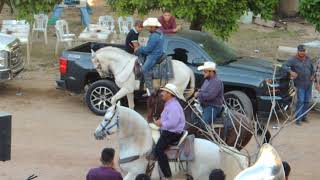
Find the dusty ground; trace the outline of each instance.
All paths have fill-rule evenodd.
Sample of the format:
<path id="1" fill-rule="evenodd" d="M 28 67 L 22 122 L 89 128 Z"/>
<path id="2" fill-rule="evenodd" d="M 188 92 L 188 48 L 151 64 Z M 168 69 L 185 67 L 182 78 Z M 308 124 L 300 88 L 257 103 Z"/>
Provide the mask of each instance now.
<path id="1" fill-rule="evenodd" d="M 72 96 L 68 93 L 55 89 L 55 81 L 58 77 L 58 58 L 54 54 L 55 37 L 53 35 L 53 28 L 50 26 L 49 45 L 44 47 L 42 40 L 35 40 L 32 46 L 31 63 L 21 75 L 14 80 L 0 85 L 0 111 L 8 112 L 13 115 L 12 140 L 12 161 L 0 162 L 0 180 L 13 179 L 23 179 L 32 174 L 38 175 L 40 179 L 50 180 L 56 179 L 63 180 L 84 179 L 88 169 L 99 164 L 99 155 L 102 148 L 106 146 L 114 146 L 115 141 L 95 141 L 92 135 L 101 118 L 94 115 L 88 110 L 81 96 Z M 274 143 L 282 158 L 290 162 L 292 166 L 292 172 L 291 179 L 320 179 L 319 164 L 320 156 L 318 152 L 319 146 L 320 112 L 312 112 L 310 116 L 310 123 L 305 124 L 301 127 L 291 126 L 283 131 Z M 310 25 L 289 22 L 288 31 L 270 29 L 254 25 L 241 25 L 238 31 L 231 36 L 228 43 L 242 54 L 268 58 L 273 59 L 278 45 L 296 46 L 298 43 L 317 38 L 318 35 Z M 79 12 L 75 10 L 68 10 L 64 15 L 70 23 L 71 31 L 78 33 L 81 31 L 80 18 L 73 18 L 67 17 L 68 13 L 76 16 Z M 101 15 L 106 14 L 104 7 L 97 7 L 94 12 L 93 23 Z M 253 148 L 255 144 L 251 143 L 249 148 Z M 260 53 L 254 53 L 257 48 Z M 1 16 L 2 20 L 8 16 Z"/>

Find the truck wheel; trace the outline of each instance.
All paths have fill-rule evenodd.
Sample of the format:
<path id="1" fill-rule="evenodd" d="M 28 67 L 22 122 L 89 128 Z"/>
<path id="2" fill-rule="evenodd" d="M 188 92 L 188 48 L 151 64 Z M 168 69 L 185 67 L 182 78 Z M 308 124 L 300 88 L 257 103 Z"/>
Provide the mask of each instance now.
<path id="1" fill-rule="evenodd" d="M 244 93 L 240 91 L 230 91 L 226 93 L 225 93 L 224 97 L 227 105 L 229 108 L 234 110 L 240 113 L 245 115 L 250 119 L 252 120 L 253 118 L 253 108 L 252 103 L 249 97 Z"/>
<path id="2" fill-rule="evenodd" d="M 94 114 L 102 116 L 104 115 L 106 111 L 111 105 L 110 100 L 111 102 L 111 99 L 116 93 L 119 90 L 115 83 L 111 81 L 107 80 L 99 80 L 90 85 L 85 95 L 86 103 L 89 108 Z"/>

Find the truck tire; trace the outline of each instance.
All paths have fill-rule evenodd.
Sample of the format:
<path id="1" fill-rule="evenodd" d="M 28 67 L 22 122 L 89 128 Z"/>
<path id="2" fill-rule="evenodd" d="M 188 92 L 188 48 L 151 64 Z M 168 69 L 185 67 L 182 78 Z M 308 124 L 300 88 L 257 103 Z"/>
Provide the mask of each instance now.
<path id="1" fill-rule="evenodd" d="M 109 80 L 98 80 L 90 85 L 85 95 L 86 103 L 89 108 L 94 114 L 102 116 L 104 115 L 106 111 L 111 105 L 110 100 L 111 102 L 111 99 L 116 93 L 119 89 L 115 83 Z"/>
<path id="2" fill-rule="evenodd" d="M 251 120 L 253 120 L 253 108 L 252 103 L 249 97 L 244 93 L 240 91 L 230 91 L 224 94 L 225 101 L 228 107 L 242 114 L 244 114 Z"/>

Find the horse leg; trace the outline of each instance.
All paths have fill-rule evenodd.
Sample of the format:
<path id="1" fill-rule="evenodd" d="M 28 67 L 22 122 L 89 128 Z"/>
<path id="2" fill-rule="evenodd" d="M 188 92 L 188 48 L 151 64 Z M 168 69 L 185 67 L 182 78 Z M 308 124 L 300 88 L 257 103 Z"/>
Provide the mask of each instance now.
<path id="1" fill-rule="evenodd" d="M 119 100 L 123 97 L 129 93 L 127 89 L 122 87 L 111 99 L 111 104 L 114 105 L 116 104 L 118 100 Z"/>
<path id="2" fill-rule="evenodd" d="M 128 105 L 130 109 L 134 109 L 135 104 L 134 103 L 134 94 L 132 93 L 128 93 L 130 94 L 127 94 Z"/>

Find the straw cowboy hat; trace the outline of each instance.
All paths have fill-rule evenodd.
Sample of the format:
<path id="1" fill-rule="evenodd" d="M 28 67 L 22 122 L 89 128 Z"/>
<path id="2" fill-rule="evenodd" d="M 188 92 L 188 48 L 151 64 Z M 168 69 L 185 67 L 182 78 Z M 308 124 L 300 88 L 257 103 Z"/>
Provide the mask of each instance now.
<path id="1" fill-rule="evenodd" d="M 145 27 L 148 26 L 152 26 L 161 27 L 161 23 L 159 22 L 157 18 L 150 18 L 146 19 L 143 23 L 144 28 Z"/>
<path id="2" fill-rule="evenodd" d="M 185 101 L 185 100 L 184 96 L 180 94 L 177 88 L 174 84 L 169 83 L 165 85 L 165 87 L 160 88 L 161 91 L 165 91 L 168 92 L 174 96 L 184 101 Z"/>
<path id="3" fill-rule="evenodd" d="M 204 65 L 198 67 L 197 69 L 201 71 L 204 70 L 210 70 L 215 71 L 216 69 L 216 64 L 213 62 L 207 61 L 209 62 L 204 62 Z"/>

